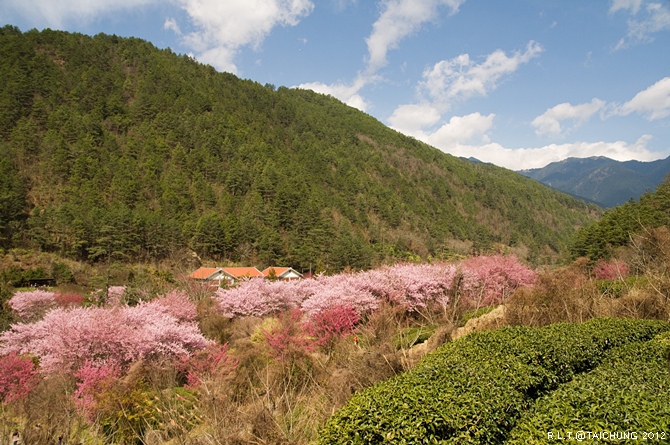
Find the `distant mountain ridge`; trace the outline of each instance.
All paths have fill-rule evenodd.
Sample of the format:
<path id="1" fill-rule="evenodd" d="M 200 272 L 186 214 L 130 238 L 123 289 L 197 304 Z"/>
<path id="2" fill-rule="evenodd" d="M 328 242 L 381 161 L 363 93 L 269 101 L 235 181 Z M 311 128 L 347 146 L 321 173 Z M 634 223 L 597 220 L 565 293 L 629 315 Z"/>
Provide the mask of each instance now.
<path id="1" fill-rule="evenodd" d="M 522 170 L 518 172 L 523 175 L 536 180 L 550 187 L 593 202 L 605 208 L 610 208 L 638 198 L 648 190 L 653 191 L 670 172 L 670 157 L 660 160 L 650 162 L 632 161 L 618 161 L 605 157 L 571 158 L 552 163 L 542 168 Z"/>

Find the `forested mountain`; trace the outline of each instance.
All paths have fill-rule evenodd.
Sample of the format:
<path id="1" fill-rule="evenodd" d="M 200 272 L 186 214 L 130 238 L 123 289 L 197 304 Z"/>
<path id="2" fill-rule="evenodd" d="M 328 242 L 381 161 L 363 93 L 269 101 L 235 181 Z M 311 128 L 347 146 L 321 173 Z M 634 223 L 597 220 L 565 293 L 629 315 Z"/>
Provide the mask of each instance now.
<path id="1" fill-rule="evenodd" d="M 23 32 L 7 25 L 0 32 L 0 229 L 2 246 L 36 248 L 87 261 L 140 261 L 164 259 L 190 248 L 203 258 L 257 265 L 284 264 L 303 269 L 365 268 L 380 261 L 447 254 L 460 248 L 483 251 L 510 245 L 536 259 L 565 250 L 569 235 L 592 218 L 593 208 L 508 170 L 455 158 L 388 128 L 375 119 L 326 95 L 246 81 L 138 39 L 99 34 L 93 37 L 49 30 Z"/>
<path id="2" fill-rule="evenodd" d="M 653 229 L 670 226 L 670 175 L 652 192 L 648 192 L 641 196 L 638 201 L 631 201 L 607 211 L 598 222 L 579 230 L 571 247 L 572 257 L 588 257 L 594 260 L 611 256 L 618 247 L 629 245 L 636 234 L 643 233 L 647 234 Z"/>
<path id="3" fill-rule="evenodd" d="M 591 157 L 589 158 L 569 158 L 562 161 L 549 164 L 542 168 L 525 170 L 518 172 L 525 176 L 535 179 L 546 185 L 561 191 L 592 201 L 605 208 L 609 208 L 623 204 L 631 199 L 637 199 L 647 191 L 653 191 L 663 180 L 666 175 L 670 173 L 670 157 L 652 162 L 629 161 L 621 162 L 605 157 Z"/>

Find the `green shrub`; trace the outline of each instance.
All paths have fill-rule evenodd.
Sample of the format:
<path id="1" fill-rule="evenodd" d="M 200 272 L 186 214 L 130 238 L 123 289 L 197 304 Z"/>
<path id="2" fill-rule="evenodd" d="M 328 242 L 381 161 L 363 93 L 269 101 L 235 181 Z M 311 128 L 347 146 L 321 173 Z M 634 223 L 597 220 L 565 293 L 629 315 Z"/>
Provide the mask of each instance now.
<path id="1" fill-rule="evenodd" d="M 412 370 L 357 394 L 327 422 L 320 436 L 320 444 L 430 443 L 491 444 L 503 442 L 517 420 L 532 404 L 534 400 L 570 380 L 576 375 L 593 369 L 603 360 L 608 350 L 630 342 L 647 340 L 670 327 L 667 323 L 647 320 L 594 319 L 582 324 L 556 324 L 540 328 L 514 327 L 473 334 L 447 344 L 428 356 Z"/>
<path id="2" fill-rule="evenodd" d="M 75 281 L 74 275 L 72 271 L 68 265 L 64 263 L 56 261 L 52 263 L 51 268 L 51 277 L 56 280 L 56 283 L 60 285 L 61 284 L 74 283 Z"/>
<path id="3" fill-rule="evenodd" d="M 511 432 L 507 444 L 535 444 L 546 443 L 560 434 L 565 438 L 569 432 L 573 434 L 579 431 L 598 433 L 608 432 L 606 439 L 595 438 L 586 442 L 609 442 L 609 433 L 619 434 L 632 433 L 639 435 L 638 440 L 670 442 L 670 405 L 667 398 L 670 393 L 670 376 L 668 372 L 663 341 L 670 339 L 668 332 L 650 341 L 644 342 L 633 342 L 611 350 L 601 365 L 591 372 L 581 375 L 538 400 L 532 409 L 526 413 Z M 665 437 L 642 437 L 643 432 L 664 432 Z"/>

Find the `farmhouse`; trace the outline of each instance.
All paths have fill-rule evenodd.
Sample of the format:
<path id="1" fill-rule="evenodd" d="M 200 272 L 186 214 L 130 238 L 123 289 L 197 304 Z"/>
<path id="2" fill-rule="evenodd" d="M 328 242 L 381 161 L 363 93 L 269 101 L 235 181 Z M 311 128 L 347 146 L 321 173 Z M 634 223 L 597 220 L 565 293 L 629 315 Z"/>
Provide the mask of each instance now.
<path id="1" fill-rule="evenodd" d="M 266 268 L 262 273 L 255 267 L 202 267 L 191 273 L 188 278 L 194 280 L 209 283 L 220 287 L 223 284 L 231 285 L 242 279 L 259 277 L 270 278 L 275 278 L 278 280 L 287 281 L 298 280 L 303 278 L 302 274 L 289 267 L 273 267 Z"/>
<path id="2" fill-rule="evenodd" d="M 262 271 L 262 274 L 267 278 L 272 278 L 283 281 L 288 281 L 299 280 L 303 278 L 303 275 L 292 268 L 288 267 L 279 267 L 271 266 Z"/>

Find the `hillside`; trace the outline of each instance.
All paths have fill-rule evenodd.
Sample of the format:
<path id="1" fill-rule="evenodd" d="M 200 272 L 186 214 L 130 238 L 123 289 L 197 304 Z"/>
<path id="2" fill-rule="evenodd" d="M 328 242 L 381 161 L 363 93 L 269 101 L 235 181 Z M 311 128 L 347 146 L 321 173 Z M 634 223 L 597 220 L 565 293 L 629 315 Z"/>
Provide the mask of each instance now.
<path id="1" fill-rule="evenodd" d="M 203 259 L 259 265 L 286 264 L 301 269 L 340 270 L 346 267 L 365 268 L 383 261 L 493 250 L 506 245 L 535 262 L 563 253 L 574 230 L 592 220 L 595 212 L 580 202 L 508 170 L 455 158 L 388 128 L 375 119 L 328 96 L 244 80 L 139 40 L 99 34 L 94 37 L 49 30 L 22 32 L 13 26 L 0 28 L 0 154 L 0 247 L 36 248 L 84 261 L 148 261 L 183 256 L 191 249 Z"/>
<path id="2" fill-rule="evenodd" d="M 636 235 L 642 233 L 649 235 L 651 229 L 663 228 L 667 233 L 667 227 L 670 223 L 670 176 L 658 186 L 654 192 L 647 192 L 636 201 L 631 201 L 607 211 L 600 220 L 579 230 L 575 236 L 571 251 L 572 257 L 588 257 L 594 260 L 612 256 L 617 248 L 629 245 Z M 662 250 L 661 243 L 655 248 Z"/>
<path id="3" fill-rule="evenodd" d="M 588 158 L 569 158 L 559 162 L 552 163 L 542 168 L 526 170 L 518 172 L 526 176 L 532 178 L 548 186 L 575 196 L 581 197 L 594 202 L 605 208 L 610 208 L 623 204 L 631 199 L 637 199 L 647 191 L 653 191 L 663 180 L 666 175 L 670 173 L 670 158 L 649 162 L 631 161 L 621 162 L 605 157 L 592 157 Z"/>

